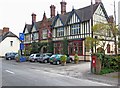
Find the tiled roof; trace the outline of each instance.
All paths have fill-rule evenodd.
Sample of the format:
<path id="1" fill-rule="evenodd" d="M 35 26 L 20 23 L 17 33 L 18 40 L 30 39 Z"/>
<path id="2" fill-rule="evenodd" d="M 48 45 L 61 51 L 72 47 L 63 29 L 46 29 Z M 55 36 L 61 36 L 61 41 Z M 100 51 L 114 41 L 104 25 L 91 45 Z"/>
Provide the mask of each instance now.
<path id="1" fill-rule="evenodd" d="M 93 4 L 93 14 L 91 13 L 92 11 L 91 12 L 92 8 L 91 5 L 75 10 L 74 8 L 74 10 L 80 19 L 81 21 L 82 22 L 90 20 L 92 16 L 100 4 L 103 9 L 107 19 L 108 17 L 108 16 L 106 12 L 102 3 L 97 3 L 99 4 Z M 70 12 L 68 12 L 64 14 L 60 14 L 55 17 L 57 18 L 57 16 L 59 16 L 64 24 L 65 26 L 67 23 L 67 19 L 68 21 L 69 17 L 72 13 L 72 11 Z M 52 22 L 54 25 L 54 23 L 56 20 L 56 19 Z"/>
<path id="2" fill-rule="evenodd" d="M 32 26 L 31 24 L 25 24 L 25 26 L 23 32 L 24 34 L 25 32 L 26 27 L 27 29 L 30 34 Z"/>
<path id="3" fill-rule="evenodd" d="M 15 34 L 11 32 L 8 32 L 6 33 L 2 36 L 0 36 L 0 42 L 1 42 L 7 37 L 17 37 L 18 38 Z"/>

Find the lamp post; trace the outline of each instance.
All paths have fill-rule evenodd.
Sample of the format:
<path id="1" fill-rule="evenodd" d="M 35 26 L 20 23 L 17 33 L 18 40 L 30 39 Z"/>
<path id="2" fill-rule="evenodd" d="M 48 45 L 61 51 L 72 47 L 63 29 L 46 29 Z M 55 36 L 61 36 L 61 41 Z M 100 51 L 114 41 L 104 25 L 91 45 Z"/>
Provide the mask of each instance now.
<path id="1" fill-rule="evenodd" d="M 95 36 L 95 54 L 96 52 L 96 44 L 97 36 Z"/>

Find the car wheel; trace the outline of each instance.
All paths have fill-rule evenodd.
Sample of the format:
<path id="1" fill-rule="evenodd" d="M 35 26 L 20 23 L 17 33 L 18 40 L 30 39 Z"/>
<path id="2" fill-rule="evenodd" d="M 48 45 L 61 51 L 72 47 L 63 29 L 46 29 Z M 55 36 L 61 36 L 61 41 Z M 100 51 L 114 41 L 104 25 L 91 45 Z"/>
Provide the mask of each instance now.
<path id="1" fill-rule="evenodd" d="M 46 60 L 44 60 L 44 63 L 48 63 L 48 61 Z"/>
<path id="2" fill-rule="evenodd" d="M 37 62 L 36 58 L 34 61 L 35 62 Z"/>
<path id="3" fill-rule="evenodd" d="M 60 63 L 60 61 L 56 61 L 56 64 L 59 65 Z"/>
<path id="4" fill-rule="evenodd" d="M 8 60 L 11 60 L 11 58 L 8 58 Z"/>
<path id="5" fill-rule="evenodd" d="M 70 59 L 69 62 L 70 63 L 73 61 Z"/>

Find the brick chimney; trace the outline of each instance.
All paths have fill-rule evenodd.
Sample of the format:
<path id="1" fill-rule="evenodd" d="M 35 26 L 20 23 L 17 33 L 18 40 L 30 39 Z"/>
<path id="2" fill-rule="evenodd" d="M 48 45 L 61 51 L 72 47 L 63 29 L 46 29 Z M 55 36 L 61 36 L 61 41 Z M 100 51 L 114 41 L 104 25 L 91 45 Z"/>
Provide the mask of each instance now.
<path id="1" fill-rule="evenodd" d="M 108 22 L 110 23 L 114 23 L 114 18 L 112 14 L 111 16 L 109 16 Z"/>
<path id="2" fill-rule="evenodd" d="M 51 5 L 50 8 L 51 18 L 55 16 L 55 8 L 57 8 L 53 5 Z"/>
<path id="3" fill-rule="evenodd" d="M 3 27 L 2 34 L 4 34 L 8 32 L 9 32 L 9 28 L 7 27 Z"/>
<path id="4" fill-rule="evenodd" d="M 31 17 L 32 15 L 32 23 L 35 22 L 36 22 L 36 14 L 32 13 Z"/>
<path id="5" fill-rule="evenodd" d="M 98 4 L 102 2 L 101 0 L 95 0 L 95 4 Z"/>
<path id="6" fill-rule="evenodd" d="M 66 12 L 66 5 L 67 3 L 66 2 L 62 0 L 62 2 L 60 2 L 61 6 L 61 14 L 65 14 Z"/>

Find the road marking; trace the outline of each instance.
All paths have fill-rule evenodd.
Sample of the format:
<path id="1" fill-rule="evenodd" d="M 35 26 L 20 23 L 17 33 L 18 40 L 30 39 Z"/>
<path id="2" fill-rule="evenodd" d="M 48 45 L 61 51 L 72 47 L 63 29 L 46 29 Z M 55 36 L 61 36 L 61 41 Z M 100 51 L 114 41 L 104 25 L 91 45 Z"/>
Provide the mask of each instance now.
<path id="1" fill-rule="evenodd" d="M 7 72 L 12 74 L 16 74 L 13 72 L 8 70 L 4 70 Z"/>

